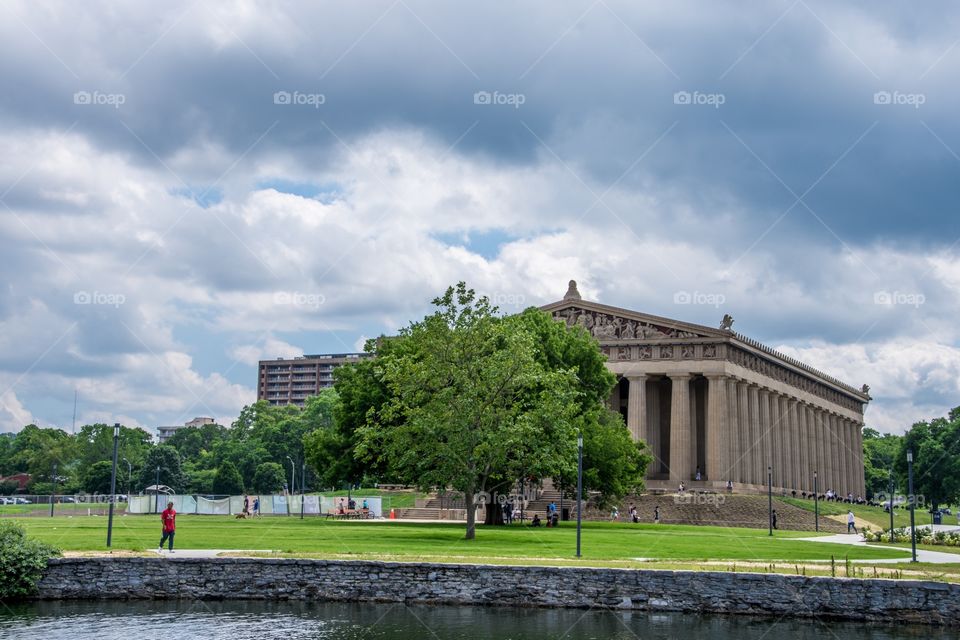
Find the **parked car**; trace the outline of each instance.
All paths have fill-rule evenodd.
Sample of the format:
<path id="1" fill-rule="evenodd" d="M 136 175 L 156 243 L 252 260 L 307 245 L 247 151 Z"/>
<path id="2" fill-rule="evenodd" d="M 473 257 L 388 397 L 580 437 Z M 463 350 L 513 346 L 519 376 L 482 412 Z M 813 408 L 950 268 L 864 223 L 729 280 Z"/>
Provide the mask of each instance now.
<path id="1" fill-rule="evenodd" d="M 76 499 L 74 497 L 70 496 L 62 496 L 59 498 L 59 502 L 64 504 L 71 503 L 76 503 Z"/>
<path id="2" fill-rule="evenodd" d="M 0 498 L 0 504 L 14 504 L 14 502 L 13 498 L 1 497 Z"/>
<path id="3" fill-rule="evenodd" d="M 16 497 L 14 500 L 15 505 L 16 504 L 32 504 L 32 501 L 29 500 L 25 498 L 20 497 Z"/>

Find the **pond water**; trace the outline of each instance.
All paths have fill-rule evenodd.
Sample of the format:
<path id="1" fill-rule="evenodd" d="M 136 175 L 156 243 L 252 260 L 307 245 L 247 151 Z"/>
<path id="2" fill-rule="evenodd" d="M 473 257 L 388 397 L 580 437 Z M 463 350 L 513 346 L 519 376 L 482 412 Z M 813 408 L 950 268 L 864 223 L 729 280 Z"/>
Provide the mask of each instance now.
<path id="1" fill-rule="evenodd" d="M 105 640 L 170 640 L 185 638 L 242 640 L 268 638 L 288 640 L 335 638 L 340 639 L 409 639 L 436 640 L 479 638 L 495 640 L 546 639 L 683 639 L 740 640 L 765 638 L 769 640 L 841 638 L 845 640 L 917 638 L 955 638 L 955 632 L 932 627 L 872 625 L 854 623 L 809 621 L 738 616 L 714 616 L 563 609 L 528 609 L 381 604 L 272 602 L 139 601 L 135 602 L 55 602 L 0 606 L 0 639 L 43 640 L 94 638 Z"/>

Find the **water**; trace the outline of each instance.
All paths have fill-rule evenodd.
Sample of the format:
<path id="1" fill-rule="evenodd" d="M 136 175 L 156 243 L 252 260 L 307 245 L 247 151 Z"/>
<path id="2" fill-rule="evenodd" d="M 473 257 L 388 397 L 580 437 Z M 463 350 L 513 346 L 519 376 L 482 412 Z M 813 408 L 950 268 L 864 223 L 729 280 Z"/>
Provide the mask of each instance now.
<path id="1" fill-rule="evenodd" d="M 271 602 L 140 601 L 136 602 L 55 602 L 5 606 L 0 602 L 0 639 L 45 640 L 92 638 L 107 640 L 177 640 L 181 638 L 246 640 L 251 639 L 402 639 L 435 640 L 483 638 L 493 640 L 548 640 L 621 639 L 628 640 L 709 638 L 713 640 L 769 640 L 841 638 L 845 640 L 919 638 L 939 639 L 955 636 L 940 628 L 875 625 L 749 617 L 548 609 L 526 609 L 414 605 Z"/>

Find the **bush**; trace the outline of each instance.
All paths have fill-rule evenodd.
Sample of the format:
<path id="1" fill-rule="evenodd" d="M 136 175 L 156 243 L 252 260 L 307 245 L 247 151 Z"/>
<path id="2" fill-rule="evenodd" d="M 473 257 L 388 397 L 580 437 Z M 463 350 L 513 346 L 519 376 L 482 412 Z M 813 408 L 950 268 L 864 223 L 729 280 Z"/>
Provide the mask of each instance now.
<path id="1" fill-rule="evenodd" d="M 35 594 L 37 586 L 49 559 L 60 555 L 60 550 L 36 540 L 28 539 L 22 527 L 13 520 L 0 521 L 0 600 L 17 599 Z"/>

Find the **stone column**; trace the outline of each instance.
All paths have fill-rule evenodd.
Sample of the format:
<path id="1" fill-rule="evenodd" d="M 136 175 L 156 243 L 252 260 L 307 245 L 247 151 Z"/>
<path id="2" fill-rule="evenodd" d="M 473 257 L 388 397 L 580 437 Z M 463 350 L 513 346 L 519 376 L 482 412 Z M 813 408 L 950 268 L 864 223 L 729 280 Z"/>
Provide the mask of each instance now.
<path id="1" fill-rule="evenodd" d="M 633 374 L 626 376 L 629 384 L 627 425 L 634 440 L 648 441 L 646 418 L 646 374 Z"/>
<path id="2" fill-rule="evenodd" d="M 825 491 L 822 485 L 825 474 L 825 448 L 826 426 L 825 422 L 826 414 L 821 408 L 814 408 L 812 413 L 813 423 L 816 426 L 814 431 L 816 438 L 816 461 L 815 468 L 818 478 L 818 486 L 813 488 L 822 494 Z"/>
<path id="3" fill-rule="evenodd" d="M 772 455 L 772 426 L 770 406 L 770 393 L 766 388 L 758 389 L 759 411 L 760 439 L 760 449 L 762 476 L 764 486 L 767 482 L 767 468 L 770 467 L 772 473 L 774 467 Z"/>
<path id="4" fill-rule="evenodd" d="M 809 428 L 807 422 L 807 416 L 806 405 L 801 402 L 798 402 L 796 411 L 797 415 L 799 439 L 800 479 L 800 489 L 809 493 L 811 488 L 811 474 L 810 453 L 811 449 Z"/>
<path id="5" fill-rule="evenodd" d="M 824 431 L 823 458 L 823 483 L 820 488 L 822 493 L 826 493 L 834 484 L 834 474 L 837 472 L 833 465 L 833 454 L 836 429 L 835 423 L 836 416 L 831 413 L 827 413 L 823 418 Z"/>
<path id="6" fill-rule="evenodd" d="M 780 397 L 778 393 L 774 392 L 770 394 L 770 411 L 772 443 L 773 477 L 774 486 L 780 488 L 785 487 L 784 482 L 785 462 L 783 458 L 784 449 L 783 434 L 781 418 L 781 410 Z"/>
<path id="7" fill-rule="evenodd" d="M 705 471 L 707 480 L 716 483 L 724 480 L 725 442 L 728 437 L 727 430 L 727 405 L 726 378 L 721 375 L 707 375 L 708 389 L 706 423 L 706 452 L 705 459 L 706 467 Z"/>
<path id="8" fill-rule="evenodd" d="M 686 484 L 690 482 L 693 470 L 692 461 L 692 433 L 690 415 L 690 401 L 689 384 L 691 376 L 687 374 L 669 375 L 672 385 L 670 427 L 670 480 L 676 484 L 682 481 Z"/>
<path id="9" fill-rule="evenodd" d="M 862 498 L 866 499 L 864 468 L 864 460 L 862 432 L 862 425 L 854 422 L 854 444 L 855 448 L 854 473 L 855 492 Z"/>
<path id="10" fill-rule="evenodd" d="M 848 493 L 855 494 L 854 481 L 855 475 L 853 471 L 855 454 L 853 440 L 853 432 L 852 428 L 853 422 L 850 420 L 845 420 L 844 427 L 845 475 L 845 485 L 844 496 Z"/>
<path id="11" fill-rule="evenodd" d="M 793 448 L 791 434 L 788 397 L 782 395 L 778 396 L 780 426 L 782 445 L 780 458 L 783 471 L 782 479 L 781 480 L 783 488 L 789 490 L 794 488 L 793 477 L 793 465 L 795 448 Z"/>
<path id="12" fill-rule="evenodd" d="M 660 394 L 659 382 L 651 383 L 654 393 L 646 394 L 647 406 L 647 431 L 649 440 L 648 443 L 653 460 L 648 471 L 648 478 L 661 472 L 663 467 L 662 457 L 662 453 L 660 445 L 661 439 Z"/>
<path id="13" fill-rule="evenodd" d="M 740 440 L 739 429 L 739 416 L 737 406 L 737 381 L 731 378 L 725 378 L 727 398 L 727 430 L 728 436 L 724 444 L 727 453 L 723 465 L 723 481 L 730 480 L 734 482 L 740 482 L 740 471 L 741 461 L 739 444 Z"/>
<path id="14" fill-rule="evenodd" d="M 748 388 L 750 435 L 749 451 L 750 453 L 752 482 L 759 485 L 764 483 L 765 476 L 765 466 L 762 459 L 762 435 L 759 411 L 759 389 L 757 385 L 751 384 Z"/>
<path id="15" fill-rule="evenodd" d="M 753 469 L 750 454 L 750 429 L 748 399 L 748 383 L 738 380 L 736 384 L 737 390 L 738 424 L 739 439 L 738 444 L 738 466 L 739 481 L 743 483 L 751 483 Z"/>
<path id="16" fill-rule="evenodd" d="M 831 458 L 833 466 L 833 471 L 831 477 L 832 484 L 830 488 L 839 493 L 841 492 L 842 474 L 842 458 L 841 454 L 842 446 L 841 432 L 843 421 L 842 417 L 834 416 L 831 441 Z"/>

